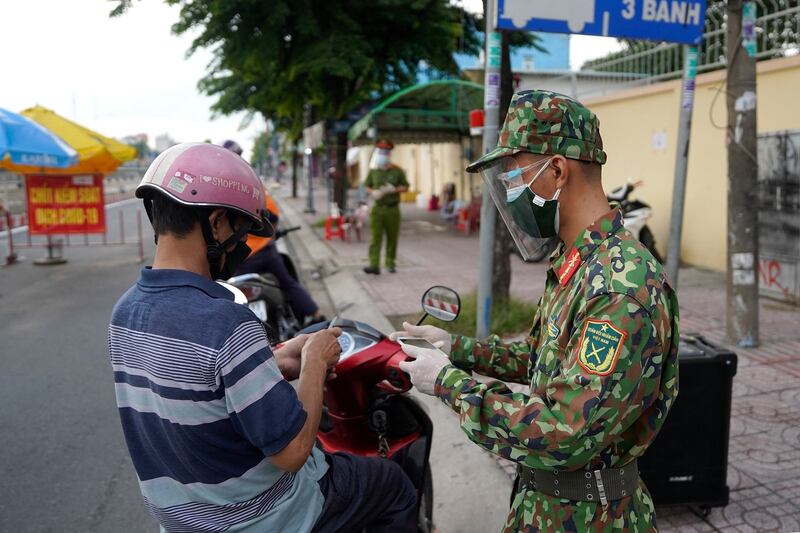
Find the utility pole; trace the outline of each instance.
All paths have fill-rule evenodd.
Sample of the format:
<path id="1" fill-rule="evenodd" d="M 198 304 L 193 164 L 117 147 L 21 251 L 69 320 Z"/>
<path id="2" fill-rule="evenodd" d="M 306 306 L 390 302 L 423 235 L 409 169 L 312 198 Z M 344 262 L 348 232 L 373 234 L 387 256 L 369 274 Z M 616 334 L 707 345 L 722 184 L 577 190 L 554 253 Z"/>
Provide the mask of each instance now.
<path id="1" fill-rule="evenodd" d="M 484 102 L 485 120 L 483 134 L 483 153 L 486 154 L 496 146 L 498 138 L 500 91 L 501 50 L 502 46 L 500 33 L 495 30 L 495 0 L 485 0 L 485 43 Z M 486 186 L 484 184 L 480 217 L 479 252 L 479 282 L 477 300 L 477 314 L 476 337 L 481 340 L 489 334 L 492 306 L 492 281 L 496 216 L 496 209 Z"/>
<path id="2" fill-rule="evenodd" d="M 696 79 L 698 60 L 698 46 L 683 45 L 684 61 L 681 107 L 679 115 L 679 125 L 676 156 L 675 179 L 674 177 L 670 229 L 666 262 L 666 271 L 673 288 L 677 289 L 678 283 L 681 241 L 689 151 L 691 132 L 691 122 L 696 84 Z"/>
<path id="3" fill-rule="evenodd" d="M 727 0 L 727 55 L 729 59 L 727 77 L 728 219 L 727 247 L 728 251 L 727 274 L 727 307 L 726 332 L 729 340 L 741 347 L 751 347 L 759 345 L 758 250 L 758 172 L 756 129 L 756 69 L 755 48 L 751 46 L 755 15 L 755 3 L 751 1 Z"/>
<path id="4" fill-rule="evenodd" d="M 310 103 L 306 103 L 304 107 L 304 168 L 307 180 L 307 197 L 306 208 L 303 212 L 312 214 L 316 213 L 314 206 L 313 189 L 313 184 L 312 155 L 313 151 L 310 140 L 311 136 L 309 130 L 312 124 L 312 107 Z"/>
<path id="5" fill-rule="evenodd" d="M 298 144 L 297 140 L 293 140 L 291 152 L 292 162 L 292 169 L 291 174 L 292 184 L 292 188 L 291 198 L 297 198 L 298 192 L 298 178 L 297 174 Z"/>

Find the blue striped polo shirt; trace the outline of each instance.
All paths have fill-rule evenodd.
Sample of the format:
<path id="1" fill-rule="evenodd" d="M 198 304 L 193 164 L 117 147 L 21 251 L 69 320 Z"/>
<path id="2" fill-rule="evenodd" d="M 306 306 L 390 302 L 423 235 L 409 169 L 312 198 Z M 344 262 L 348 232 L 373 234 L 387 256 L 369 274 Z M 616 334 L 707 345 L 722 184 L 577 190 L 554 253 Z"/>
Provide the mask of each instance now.
<path id="1" fill-rule="evenodd" d="M 268 459 L 295 438 L 308 417 L 292 386 L 281 375 L 261 324 L 248 308 L 234 303 L 231 292 L 206 278 L 187 271 L 144 268 L 136 285 L 124 294 L 113 310 L 108 335 L 109 350 L 114 376 L 116 397 L 125 438 L 148 509 L 166 531 L 200 532 L 235 531 L 310 531 L 321 512 L 324 499 L 317 482 L 328 469 L 324 455 L 315 448 L 300 472 L 292 473 L 280 470 Z"/>

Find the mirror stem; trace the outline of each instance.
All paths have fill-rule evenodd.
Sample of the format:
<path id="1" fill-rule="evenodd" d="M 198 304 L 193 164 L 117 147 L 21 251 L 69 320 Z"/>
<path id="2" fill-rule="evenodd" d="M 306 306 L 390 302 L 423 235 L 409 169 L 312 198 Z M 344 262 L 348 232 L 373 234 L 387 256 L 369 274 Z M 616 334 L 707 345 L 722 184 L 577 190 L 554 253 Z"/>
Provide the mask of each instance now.
<path id="1" fill-rule="evenodd" d="M 420 326 L 422 323 L 429 315 L 427 312 L 424 312 L 420 319 L 417 321 L 416 326 Z"/>

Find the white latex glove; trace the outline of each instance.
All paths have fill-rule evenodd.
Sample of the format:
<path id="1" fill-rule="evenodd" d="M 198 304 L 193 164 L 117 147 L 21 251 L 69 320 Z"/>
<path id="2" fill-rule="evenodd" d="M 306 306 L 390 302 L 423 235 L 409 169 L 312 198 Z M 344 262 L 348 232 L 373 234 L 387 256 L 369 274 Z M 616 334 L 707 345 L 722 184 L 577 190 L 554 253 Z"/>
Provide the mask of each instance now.
<path id="1" fill-rule="evenodd" d="M 433 395 L 435 386 L 436 378 L 444 367 L 450 364 L 449 358 L 438 349 L 422 348 L 401 343 L 402 350 L 410 357 L 414 358 L 414 361 L 406 361 L 399 363 L 400 369 L 409 374 L 412 384 L 421 392 L 426 394 Z"/>
<path id="2" fill-rule="evenodd" d="M 377 200 L 383 197 L 385 193 L 384 193 L 382 189 L 373 189 L 370 194 L 373 199 Z"/>
<path id="3" fill-rule="evenodd" d="M 396 191 L 396 187 L 393 185 L 389 184 L 385 184 L 379 189 L 384 195 L 387 194 L 392 193 Z"/>
<path id="4" fill-rule="evenodd" d="M 396 342 L 398 337 L 410 337 L 423 338 L 432 344 L 437 345 L 442 352 L 449 355 L 451 350 L 451 335 L 446 331 L 437 327 L 429 325 L 419 326 L 413 325 L 404 321 L 403 326 L 404 330 L 395 332 L 389 336 L 390 340 Z"/>

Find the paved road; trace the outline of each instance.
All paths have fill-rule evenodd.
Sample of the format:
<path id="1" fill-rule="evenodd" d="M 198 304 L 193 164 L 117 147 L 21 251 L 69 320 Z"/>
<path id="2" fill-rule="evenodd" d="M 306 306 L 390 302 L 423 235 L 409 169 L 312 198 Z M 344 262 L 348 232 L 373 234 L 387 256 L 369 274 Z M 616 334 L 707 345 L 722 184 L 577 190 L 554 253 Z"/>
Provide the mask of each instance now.
<path id="1" fill-rule="evenodd" d="M 157 532 L 156 525 L 144 508 L 117 417 L 111 372 L 106 353 L 106 323 L 116 299 L 136 280 L 140 266 L 136 246 L 104 248 L 64 248 L 67 264 L 49 267 L 33 266 L 30 259 L 45 255 L 43 249 L 21 250 L 28 259 L 12 267 L 0 268 L 0 418 L 0 532 Z M 114 233 L 119 209 L 132 221 L 139 203 L 125 203 L 110 209 L 109 225 Z M 152 236 L 145 218 L 145 256 L 152 258 Z M 5 242 L 0 239 L 0 251 L 5 256 Z"/>

